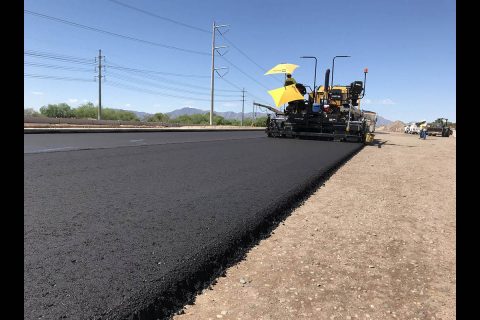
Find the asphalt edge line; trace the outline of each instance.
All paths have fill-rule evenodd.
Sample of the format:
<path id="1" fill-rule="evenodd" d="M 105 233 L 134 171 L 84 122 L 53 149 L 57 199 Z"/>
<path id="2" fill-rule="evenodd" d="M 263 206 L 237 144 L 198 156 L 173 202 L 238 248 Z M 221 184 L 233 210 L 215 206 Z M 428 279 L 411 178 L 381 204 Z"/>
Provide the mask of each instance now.
<path id="1" fill-rule="evenodd" d="M 263 131 L 265 130 L 264 126 L 259 128 L 250 128 L 246 129 L 234 128 L 214 129 L 204 128 L 189 128 L 181 129 L 159 128 L 106 128 L 102 129 L 98 128 L 24 128 L 24 134 L 34 134 L 57 133 L 100 133 L 139 132 L 190 132 L 229 131 Z"/>
<path id="2" fill-rule="evenodd" d="M 266 137 L 248 137 L 246 138 L 240 138 L 218 139 L 208 140 L 188 141 L 170 142 L 149 144 L 127 145 L 123 145 L 112 147 L 85 147 L 81 148 L 73 149 L 74 147 L 65 147 L 61 148 L 45 149 L 49 151 L 44 150 L 31 152 L 24 152 L 24 156 L 26 155 L 49 154 L 53 153 L 70 152 L 83 151 L 100 150 L 104 150 L 126 148 L 148 147 L 153 146 L 174 145 L 194 143 L 211 142 L 234 141 L 240 140 L 261 139 Z M 71 149 L 66 149 L 68 148 L 73 148 Z"/>
<path id="3" fill-rule="evenodd" d="M 263 220 L 252 229 L 246 230 L 242 234 L 223 246 L 225 248 L 223 252 L 206 259 L 205 263 L 193 270 L 188 270 L 187 267 L 192 265 L 187 261 L 171 272 L 178 272 L 186 275 L 182 281 L 175 283 L 166 283 L 162 285 L 154 292 L 150 292 L 150 298 L 144 297 L 132 302 L 131 304 L 110 310 L 106 315 L 106 319 L 144 320 L 171 319 L 177 314 L 181 314 L 185 305 L 193 304 L 197 295 L 217 282 L 217 278 L 226 276 L 226 270 L 245 259 L 248 253 L 263 240 L 269 238 L 278 225 L 287 218 L 311 196 L 345 164 L 363 149 L 364 143 L 359 148 L 347 154 L 337 162 L 321 171 L 318 175 L 308 180 L 302 185 L 296 188 L 294 192 L 278 204 L 264 216 Z M 136 304 L 138 310 L 133 310 Z"/>

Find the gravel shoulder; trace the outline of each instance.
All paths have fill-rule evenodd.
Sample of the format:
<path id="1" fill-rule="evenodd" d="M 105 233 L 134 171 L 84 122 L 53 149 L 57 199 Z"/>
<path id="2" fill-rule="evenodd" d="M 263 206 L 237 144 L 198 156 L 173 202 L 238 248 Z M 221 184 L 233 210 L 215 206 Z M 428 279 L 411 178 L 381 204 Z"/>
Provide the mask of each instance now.
<path id="1" fill-rule="evenodd" d="M 245 259 L 229 269 L 223 277 L 197 297 L 193 305 L 187 305 L 174 320 L 199 319 L 456 319 L 456 138 L 429 137 L 421 141 L 418 136 L 399 133 L 376 132 L 374 144 L 366 147 L 344 165 L 300 207 L 275 229 L 269 237 L 250 250 Z"/>

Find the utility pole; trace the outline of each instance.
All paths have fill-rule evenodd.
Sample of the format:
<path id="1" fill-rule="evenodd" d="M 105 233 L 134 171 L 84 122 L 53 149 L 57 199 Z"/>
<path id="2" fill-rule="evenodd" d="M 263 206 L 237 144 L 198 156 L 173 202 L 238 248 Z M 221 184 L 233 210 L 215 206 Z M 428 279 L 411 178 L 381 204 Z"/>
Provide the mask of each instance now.
<path id="1" fill-rule="evenodd" d="M 252 118 L 252 127 L 254 126 L 255 116 L 255 103 L 253 103 Z"/>
<path id="2" fill-rule="evenodd" d="M 100 120 L 101 120 L 101 85 L 102 73 L 101 75 L 102 67 L 102 63 L 101 65 L 102 60 L 101 49 L 99 50 L 98 63 L 98 68 L 99 76 L 98 74 L 99 84 L 99 97 L 98 114 L 97 119 Z"/>
<path id="3" fill-rule="evenodd" d="M 215 71 L 221 69 L 227 69 L 225 68 L 215 68 L 215 51 L 218 49 L 222 48 L 226 48 L 226 46 L 222 46 L 218 47 L 215 46 L 215 42 L 216 30 L 219 28 L 223 27 L 227 27 L 227 25 L 216 25 L 214 20 L 213 22 L 212 29 L 212 52 L 211 50 L 212 58 L 211 79 L 211 96 L 210 117 L 210 125 L 213 125 L 214 102 L 214 87 Z"/>
<path id="4" fill-rule="evenodd" d="M 244 110 L 245 94 L 245 90 L 243 87 L 242 92 L 242 111 L 241 122 L 241 126 L 243 126 L 244 116 Z"/>
<path id="5" fill-rule="evenodd" d="M 212 32 L 212 58 L 211 79 L 211 96 L 210 117 L 210 126 L 214 125 L 213 124 L 214 101 L 214 81 L 215 61 L 215 29 L 216 31 L 215 21 L 213 21 Z"/>

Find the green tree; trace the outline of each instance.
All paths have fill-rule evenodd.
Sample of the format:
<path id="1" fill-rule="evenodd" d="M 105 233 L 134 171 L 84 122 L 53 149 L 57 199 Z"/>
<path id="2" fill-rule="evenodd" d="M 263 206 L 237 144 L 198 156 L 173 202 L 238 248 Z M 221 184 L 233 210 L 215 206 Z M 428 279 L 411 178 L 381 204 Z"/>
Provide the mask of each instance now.
<path id="1" fill-rule="evenodd" d="M 201 114 L 183 115 L 179 116 L 171 121 L 171 122 L 180 124 L 185 125 L 209 125 L 210 123 L 210 117 L 209 113 L 204 113 L 206 114 Z M 233 121 L 229 120 L 228 120 L 221 116 L 214 114 L 212 121 L 214 125 L 231 125 Z"/>
<path id="2" fill-rule="evenodd" d="M 68 104 L 64 103 L 59 103 L 61 104 L 49 104 L 46 106 L 42 106 L 40 109 L 40 113 L 45 116 L 53 118 L 70 118 L 75 117 L 74 111 L 71 108 Z"/>
<path id="3" fill-rule="evenodd" d="M 93 102 L 88 102 L 74 109 L 74 113 L 76 118 L 83 119 L 97 119 L 98 108 L 94 106 Z"/>
<path id="4" fill-rule="evenodd" d="M 140 121 L 137 116 L 133 112 L 127 111 L 108 108 L 104 108 L 106 109 L 102 109 L 102 119 L 105 120 L 112 120 L 131 121 Z"/>
<path id="5" fill-rule="evenodd" d="M 182 115 L 178 116 L 175 120 L 175 124 L 176 123 L 187 125 L 207 125 L 210 123 L 209 120 L 209 114 L 193 114 L 191 115 Z"/>
<path id="6" fill-rule="evenodd" d="M 252 125 L 252 118 L 248 118 L 244 119 L 244 126 L 264 127 L 266 126 L 267 117 L 265 116 L 266 117 L 261 117 L 255 118 Z"/>
<path id="7" fill-rule="evenodd" d="M 147 122 L 169 122 L 170 118 L 167 114 L 161 113 L 155 113 L 155 114 L 147 118 Z"/>
<path id="8" fill-rule="evenodd" d="M 27 116 L 33 116 L 37 117 L 42 115 L 41 114 L 32 108 L 26 108 L 28 109 L 24 109 L 24 115 Z"/>
<path id="9" fill-rule="evenodd" d="M 210 116 L 208 112 L 204 114 L 182 115 L 170 120 L 169 122 L 184 125 L 210 125 Z M 225 119 L 224 117 L 214 114 L 213 119 L 213 125 L 225 125 L 240 126 L 240 120 L 232 119 Z M 251 119 L 244 119 L 244 125 L 251 125 Z M 255 121 L 261 126 L 262 121 L 260 120 Z"/>

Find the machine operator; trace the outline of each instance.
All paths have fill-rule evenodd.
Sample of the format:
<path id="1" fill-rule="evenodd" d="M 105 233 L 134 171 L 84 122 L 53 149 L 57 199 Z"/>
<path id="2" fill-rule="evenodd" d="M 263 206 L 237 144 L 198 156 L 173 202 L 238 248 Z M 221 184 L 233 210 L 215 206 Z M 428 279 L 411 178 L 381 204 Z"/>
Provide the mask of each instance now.
<path id="1" fill-rule="evenodd" d="M 294 79 L 290 73 L 288 73 L 287 72 L 285 81 L 284 86 L 286 86 L 290 85 L 295 84 L 297 83 L 295 79 Z"/>

